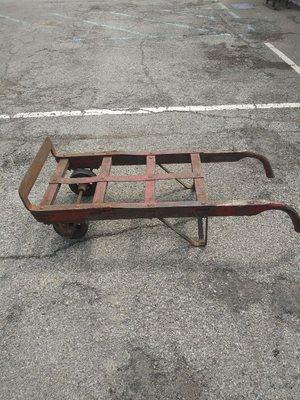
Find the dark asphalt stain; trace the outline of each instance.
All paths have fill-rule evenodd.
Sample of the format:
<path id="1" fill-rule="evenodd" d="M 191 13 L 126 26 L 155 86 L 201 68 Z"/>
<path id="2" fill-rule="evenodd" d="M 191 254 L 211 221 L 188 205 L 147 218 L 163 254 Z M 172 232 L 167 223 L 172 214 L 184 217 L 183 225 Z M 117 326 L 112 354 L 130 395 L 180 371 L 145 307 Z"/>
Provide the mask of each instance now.
<path id="1" fill-rule="evenodd" d="M 12 331 L 14 326 L 17 326 L 18 323 L 21 318 L 22 315 L 24 310 L 23 309 L 19 304 L 14 304 L 8 309 L 7 314 L 3 320 L 3 321 L 0 327 L 0 333 L 4 334 L 8 334 Z"/>
<path id="2" fill-rule="evenodd" d="M 296 317 L 300 320 L 300 305 L 299 301 L 300 293 L 300 284 L 296 282 L 294 283 L 282 280 L 277 280 L 273 287 L 272 298 L 273 306 L 276 314 L 279 318 L 283 318 L 287 315 L 291 315 Z"/>
<path id="3" fill-rule="evenodd" d="M 115 384 L 110 386 L 109 392 L 112 400 L 129 400 L 134 399 L 139 400 L 146 399 L 161 400 L 169 399 L 192 400 L 203 398 L 203 393 L 208 385 L 207 379 L 202 372 L 194 370 L 188 364 L 184 357 L 176 353 L 176 362 L 170 367 L 165 360 L 154 356 L 143 346 L 133 347 L 130 352 L 130 359 L 128 364 L 124 367 L 118 369 L 117 375 L 114 380 Z"/>
<path id="4" fill-rule="evenodd" d="M 272 353 L 274 354 L 272 355 L 276 358 L 279 354 L 280 352 L 278 348 L 275 348 Z"/>
<path id="5" fill-rule="evenodd" d="M 208 66 L 204 69 L 209 73 L 215 75 L 224 72 L 224 69 L 231 68 L 253 69 L 256 70 L 275 69 L 286 70 L 291 69 L 289 65 L 280 61 L 270 61 L 261 56 L 246 45 L 228 46 L 224 43 L 220 43 L 212 46 L 204 52 L 207 58 L 210 62 Z"/>
<path id="6" fill-rule="evenodd" d="M 98 289 L 94 287 L 78 281 L 72 282 L 65 282 L 62 286 L 62 290 L 65 300 L 74 302 L 74 301 L 82 303 L 86 303 L 93 304 L 98 301 L 99 301 L 101 297 Z"/>

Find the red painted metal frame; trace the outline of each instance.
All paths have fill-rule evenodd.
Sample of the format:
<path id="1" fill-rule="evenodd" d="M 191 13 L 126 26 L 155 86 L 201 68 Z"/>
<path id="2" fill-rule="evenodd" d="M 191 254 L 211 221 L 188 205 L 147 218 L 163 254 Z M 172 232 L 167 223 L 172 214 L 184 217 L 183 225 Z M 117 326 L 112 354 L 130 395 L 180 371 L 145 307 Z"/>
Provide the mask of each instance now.
<path id="1" fill-rule="evenodd" d="M 229 162 L 235 162 L 247 157 L 254 158 L 262 163 L 267 177 L 271 179 L 274 175 L 270 163 L 265 157 L 255 153 L 246 151 L 236 152 L 222 152 L 178 151 L 147 152 L 131 153 L 109 152 L 73 153 L 57 153 L 49 137 L 47 137 L 22 181 L 19 190 L 20 196 L 25 206 L 38 221 L 49 224 L 57 223 L 80 222 L 91 220 L 146 218 L 187 217 L 194 217 L 199 218 L 221 216 L 238 216 L 255 215 L 268 210 L 280 210 L 290 215 L 295 231 L 300 232 L 300 218 L 295 209 L 283 203 L 263 200 L 220 202 L 208 200 L 206 192 L 202 167 L 202 163 Z M 155 200 L 155 183 L 160 180 L 168 180 L 193 179 L 196 199 L 192 201 L 161 202 Z M 145 182 L 145 194 L 144 201 L 138 203 L 122 202 L 105 202 L 105 195 L 108 182 Z M 96 182 L 95 195 L 90 203 L 54 204 L 60 185 L 73 183 L 82 184 Z M 28 198 L 29 194 L 50 152 L 55 158 L 57 162 L 57 167 L 51 179 L 40 205 L 33 205 Z M 119 176 L 110 174 L 111 167 L 120 165 L 145 165 L 145 173 L 141 175 L 133 175 Z M 172 164 L 187 164 L 191 165 L 191 173 L 170 173 L 156 174 L 155 165 Z M 94 177 L 80 178 L 65 178 L 66 170 L 73 170 L 77 168 L 101 169 L 99 174 Z"/>

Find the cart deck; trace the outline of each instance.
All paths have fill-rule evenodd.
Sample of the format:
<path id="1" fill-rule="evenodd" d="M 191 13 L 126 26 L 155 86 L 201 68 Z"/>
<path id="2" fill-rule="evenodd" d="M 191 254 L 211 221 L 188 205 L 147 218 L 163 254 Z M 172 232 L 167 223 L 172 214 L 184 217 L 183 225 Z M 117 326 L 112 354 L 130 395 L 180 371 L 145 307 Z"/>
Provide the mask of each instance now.
<path id="1" fill-rule="evenodd" d="M 63 236 L 71 238 L 77 238 L 83 236 L 87 230 L 86 220 L 105 220 L 143 218 L 158 218 L 191 244 L 195 246 L 202 246 L 206 245 L 207 223 L 207 217 L 226 216 L 246 216 L 255 215 L 268 210 L 280 210 L 286 212 L 291 218 L 295 231 L 300 232 L 300 219 L 295 209 L 283 203 L 263 200 L 221 202 L 209 200 L 206 191 L 202 163 L 235 162 L 247 157 L 254 158 L 262 162 L 267 178 L 274 177 L 270 162 L 263 156 L 249 151 L 233 152 L 167 151 L 155 152 L 123 153 L 119 152 L 61 153 L 56 152 L 51 140 L 47 136 L 20 185 L 19 194 L 25 206 L 38 221 L 48 224 L 53 224 L 56 231 Z M 105 198 L 108 182 L 145 182 L 144 200 L 140 202 L 106 202 Z M 157 201 L 155 194 L 155 183 L 162 180 L 175 180 L 186 188 L 193 189 L 195 193 L 195 201 Z M 42 200 L 39 205 L 33 205 L 29 200 L 28 196 L 50 152 L 56 159 L 57 165 Z M 166 220 L 167 217 L 194 217 L 198 219 L 199 238 L 195 240 L 188 237 L 179 231 Z M 145 165 L 145 174 L 133 175 L 111 175 L 111 166 L 128 166 Z M 56 197 L 61 186 L 67 184 L 77 195 L 75 202 L 66 204 L 55 204 Z M 175 173 L 168 170 L 166 164 L 191 164 L 191 172 L 181 172 Z M 189 188 L 182 179 L 193 179 L 193 185 Z M 82 203 L 82 196 L 91 196 L 90 203 Z M 156 173 L 156 165 L 162 169 L 163 173 Z M 70 177 L 65 176 L 68 170 L 74 171 Z M 206 221 L 206 228 L 204 233 L 203 224 L 204 217 Z M 96 175 L 91 170 L 99 170 Z"/>

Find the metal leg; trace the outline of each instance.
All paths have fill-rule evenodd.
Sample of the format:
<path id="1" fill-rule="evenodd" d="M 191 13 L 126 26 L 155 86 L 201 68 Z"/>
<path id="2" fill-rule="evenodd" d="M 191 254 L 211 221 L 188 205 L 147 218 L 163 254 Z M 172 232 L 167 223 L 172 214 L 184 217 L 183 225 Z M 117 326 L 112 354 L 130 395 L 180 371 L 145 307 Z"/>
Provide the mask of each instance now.
<path id="1" fill-rule="evenodd" d="M 208 218 L 206 217 L 199 217 L 197 218 L 198 226 L 198 239 L 194 239 L 189 237 L 179 230 L 173 225 L 169 223 L 166 219 L 162 218 L 157 218 L 163 223 L 169 228 L 181 237 L 193 246 L 196 247 L 204 247 L 207 245 L 208 227 Z M 203 218 L 205 221 L 205 229 L 203 226 Z"/>
<path id="2" fill-rule="evenodd" d="M 176 178 L 174 179 L 184 187 L 187 189 L 191 189 L 194 190 L 195 188 L 194 182 L 192 185 L 187 185 L 185 182 L 178 178 Z M 165 172 L 170 173 L 171 173 L 171 171 L 163 165 L 161 164 L 156 164 L 159 165 Z"/>

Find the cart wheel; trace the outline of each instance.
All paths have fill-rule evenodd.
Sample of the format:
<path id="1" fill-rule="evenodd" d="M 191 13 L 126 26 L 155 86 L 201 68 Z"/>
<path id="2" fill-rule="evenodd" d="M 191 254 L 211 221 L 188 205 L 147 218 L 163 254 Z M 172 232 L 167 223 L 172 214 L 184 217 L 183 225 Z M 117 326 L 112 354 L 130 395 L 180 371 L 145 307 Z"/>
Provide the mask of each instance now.
<path id="1" fill-rule="evenodd" d="M 77 178 L 92 177 L 97 175 L 91 171 L 92 170 L 81 168 L 74 170 L 70 177 L 73 178 Z M 94 194 L 96 186 L 96 183 L 88 183 L 90 184 L 86 184 L 86 188 L 84 192 L 83 191 L 83 196 L 90 196 Z M 69 184 L 70 189 L 76 194 L 79 194 L 79 185 L 77 184 Z"/>
<path id="2" fill-rule="evenodd" d="M 88 227 L 88 223 L 86 222 L 82 222 L 80 223 L 59 223 L 53 224 L 53 227 L 56 232 L 57 233 L 61 236 L 65 238 L 72 239 L 78 239 L 82 237 L 87 233 Z"/>

